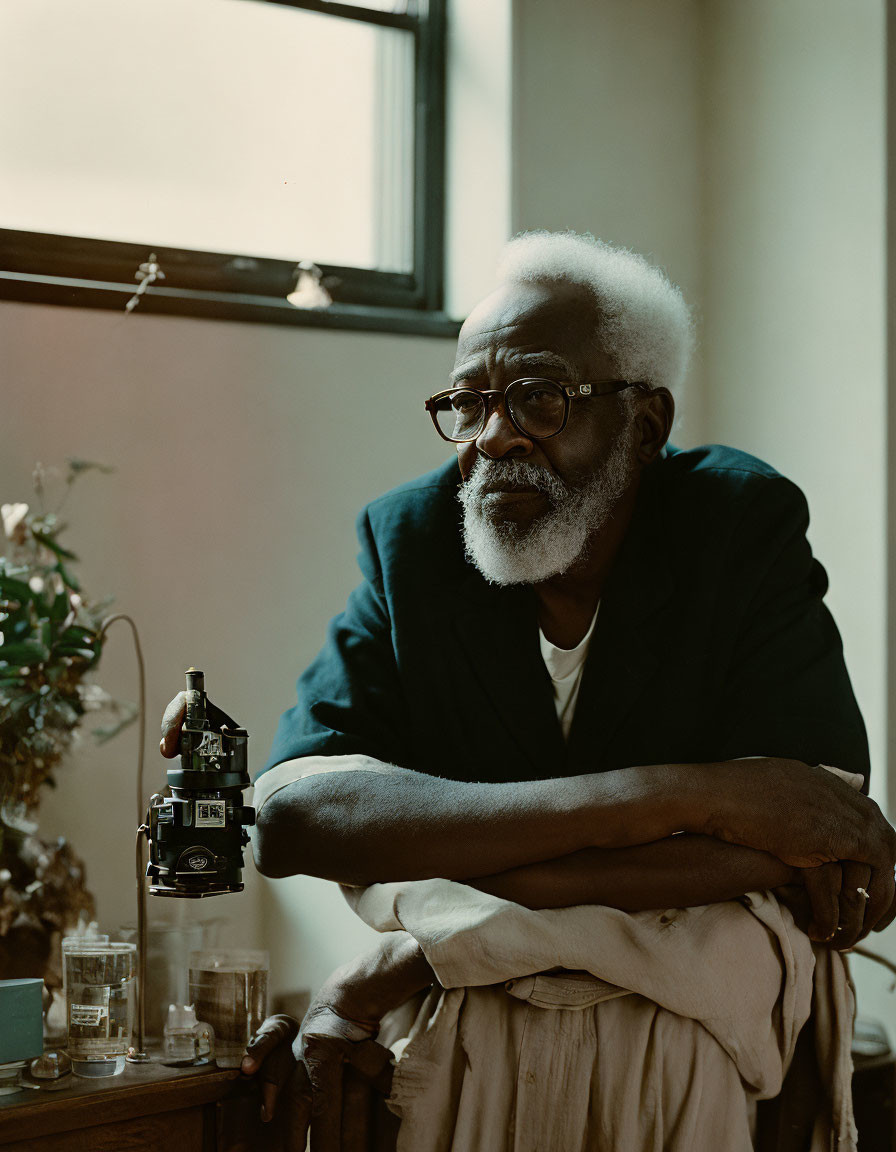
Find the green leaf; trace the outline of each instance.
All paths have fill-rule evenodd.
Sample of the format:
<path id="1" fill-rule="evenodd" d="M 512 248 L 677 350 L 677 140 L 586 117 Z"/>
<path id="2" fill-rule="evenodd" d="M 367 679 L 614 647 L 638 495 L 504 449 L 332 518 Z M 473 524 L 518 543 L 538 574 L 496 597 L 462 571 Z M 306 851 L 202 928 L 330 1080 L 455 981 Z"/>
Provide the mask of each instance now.
<path id="1" fill-rule="evenodd" d="M 74 560 L 78 559 L 77 555 L 61 546 L 52 536 L 45 532 L 36 529 L 32 527 L 32 534 L 34 538 L 51 551 L 60 559 Z"/>
<path id="2" fill-rule="evenodd" d="M 97 462 L 76 458 L 68 458 L 67 462 L 70 472 L 68 483 L 72 483 L 77 476 L 91 470 L 96 470 L 105 474 L 110 474 L 115 472 L 114 467 Z"/>
<path id="3" fill-rule="evenodd" d="M 64 567 L 60 559 L 55 566 L 54 569 L 61 577 L 65 585 L 71 590 L 75 592 L 80 592 L 81 588 L 80 584 L 76 578 Z"/>
<path id="4" fill-rule="evenodd" d="M 68 596 L 64 592 L 56 595 L 49 609 L 49 619 L 58 624 L 64 620 L 70 609 L 70 604 Z"/>
<path id="5" fill-rule="evenodd" d="M 0 645 L 0 669 L 5 664 L 20 667 L 41 663 L 48 659 L 50 654 L 48 649 L 42 644 L 35 641 L 28 641 L 20 643 Z"/>
<path id="6" fill-rule="evenodd" d="M 82 647 L 57 645 L 56 650 L 57 654 L 77 659 L 84 659 L 90 661 L 98 660 L 99 654 L 92 649 Z"/>
<path id="7" fill-rule="evenodd" d="M 58 635 L 57 644 L 62 647 L 80 647 L 95 644 L 98 638 L 94 631 L 79 625 L 72 624 Z"/>
<path id="8" fill-rule="evenodd" d="M 37 693 L 30 692 L 16 698 L 12 699 L 5 706 L 4 710 L 7 715 L 13 716 L 27 707 L 35 700 L 39 698 Z"/>
<path id="9" fill-rule="evenodd" d="M 0 633 L 3 637 L 5 643 L 21 642 L 31 638 L 33 630 L 31 619 L 27 613 L 20 612 L 10 615 L 0 623 Z"/>
<path id="10" fill-rule="evenodd" d="M 136 719 L 138 711 L 135 705 L 119 705 L 124 714 L 113 724 L 107 727 L 100 727 L 93 729 L 93 733 L 98 743 L 102 744 L 107 742 L 116 736 Z"/>
<path id="11" fill-rule="evenodd" d="M 0 599 L 22 602 L 35 599 L 36 594 L 27 582 L 21 581 L 0 572 Z"/>

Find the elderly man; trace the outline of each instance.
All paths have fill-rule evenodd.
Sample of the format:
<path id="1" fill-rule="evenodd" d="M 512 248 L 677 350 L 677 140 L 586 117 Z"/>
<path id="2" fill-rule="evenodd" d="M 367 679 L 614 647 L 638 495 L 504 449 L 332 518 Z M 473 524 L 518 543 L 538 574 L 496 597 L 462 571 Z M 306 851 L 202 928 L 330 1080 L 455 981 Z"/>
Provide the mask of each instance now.
<path id="1" fill-rule="evenodd" d="M 363 581 L 332 625 L 327 646 L 300 680 L 298 705 L 283 716 L 267 768 L 258 783 L 257 866 L 270 877 L 306 873 L 340 881 L 359 914 L 384 932 L 382 943 L 335 974 L 320 992 L 297 1040 L 293 1074 L 289 1023 L 275 1019 L 250 1049 L 244 1070 L 263 1068 L 270 1111 L 281 1088 L 291 1094 L 292 1140 L 300 1148 L 311 1111 L 312 1145 L 336 1149 L 360 1117 L 359 1084 L 389 1079 L 385 1050 L 373 1040 L 383 1016 L 420 991 L 411 1038 L 396 1066 L 391 1105 L 400 1116 L 399 1149 L 749 1148 L 749 1103 L 777 1091 L 809 1009 L 815 962 L 841 1015 L 827 1048 L 840 1052 L 851 1006 L 839 951 L 893 919 L 895 835 L 866 793 L 869 753 L 835 626 L 822 601 L 827 578 L 806 543 L 807 507 L 799 489 L 753 456 L 717 445 L 683 452 L 668 445 L 676 388 L 686 372 L 692 326 L 680 292 L 642 258 L 581 236 L 535 233 L 511 242 L 495 290 L 471 314 L 460 333 L 453 381 L 426 403 L 437 432 L 456 447 L 457 460 L 370 503 L 359 519 Z M 803 934 L 772 891 L 807 909 Z M 848 1104 L 828 1124 L 848 1147 Z M 177 702 L 167 715 L 163 752 L 173 754 Z"/>

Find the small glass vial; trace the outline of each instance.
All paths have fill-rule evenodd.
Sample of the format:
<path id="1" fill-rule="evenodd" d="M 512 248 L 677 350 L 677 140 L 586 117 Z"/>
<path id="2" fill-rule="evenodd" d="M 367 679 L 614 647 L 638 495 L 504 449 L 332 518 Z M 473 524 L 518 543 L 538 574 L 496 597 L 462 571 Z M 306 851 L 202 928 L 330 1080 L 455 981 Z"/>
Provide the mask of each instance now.
<path id="1" fill-rule="evenodd" d="M 182 1067 L 206 1063 L 214 1055 L 214 1032 L 211 1026 L 205 1022 L 197 1021 L 194 1005 L 173 1005 L 169 1006 L 163 1034 L 163 1050 L 162 1063 L 167 1066 Z"/>

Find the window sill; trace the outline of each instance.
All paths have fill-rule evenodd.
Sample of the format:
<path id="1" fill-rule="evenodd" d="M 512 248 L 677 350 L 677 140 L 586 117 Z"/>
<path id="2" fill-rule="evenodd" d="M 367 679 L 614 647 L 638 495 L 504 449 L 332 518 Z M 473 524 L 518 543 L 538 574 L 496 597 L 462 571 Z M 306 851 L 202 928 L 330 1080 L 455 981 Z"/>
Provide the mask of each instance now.
<path id="1" fill-rule="evenodd" d="M 443 312 L 365 305 L 335 304 L 325 309 L 297 309 L 283 298 L 154 286 L 147 289 L 135 311 L 148 314 L 177 315 L 206 319 L 294 325 L 344 330 L 371 331 L 456 338 L 462 323 Z M 0 271 L 0 300 L 95 308 L 124 312 L 125 303 L 134 295 L 136 285 L 16 272 Z"/>

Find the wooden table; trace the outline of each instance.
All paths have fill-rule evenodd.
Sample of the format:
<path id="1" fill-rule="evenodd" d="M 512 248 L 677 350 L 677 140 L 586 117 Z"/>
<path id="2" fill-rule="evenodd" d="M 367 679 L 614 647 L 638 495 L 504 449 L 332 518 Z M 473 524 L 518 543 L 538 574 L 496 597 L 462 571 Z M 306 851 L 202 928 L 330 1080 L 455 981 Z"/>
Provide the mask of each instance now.
<path id="1" fill-rule="evenodd" d="M 122 1075 L 101 1079 L 84 1079 L 70 1075 L 37 1091 L 29 1089 L 0 1098 L 0 1152 L 135 1152 L 144 1150 L 180 1152 L 233 1152 L 256 1147 L 255 1138 L 260 1128 L 258 1086 L 241 1078 L 237 1070 L 218 1070 L 214 1065 L 179 1069 L 154 1064 L 127 1065 Z"/>

